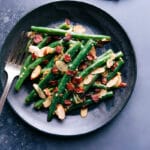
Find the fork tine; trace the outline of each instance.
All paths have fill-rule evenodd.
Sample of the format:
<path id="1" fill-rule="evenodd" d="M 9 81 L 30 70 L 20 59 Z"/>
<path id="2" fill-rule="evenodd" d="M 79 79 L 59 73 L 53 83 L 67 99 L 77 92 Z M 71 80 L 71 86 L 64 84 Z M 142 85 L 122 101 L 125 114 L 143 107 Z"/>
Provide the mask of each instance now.
<path id="1" fill-rule="evenodd" d="M 22 31 L 21 36 L 18 40 L 14 48 L 10 53 L 9 57 L 8 58 L 8 62 L 15 63 L 19 63 L 17 64 L 21 63 L 21 61 L 23 58 L 24 53 L 26 44 L 27 44 L 27 39 L 25 35 L 25 32 L 23 32 Z"/>

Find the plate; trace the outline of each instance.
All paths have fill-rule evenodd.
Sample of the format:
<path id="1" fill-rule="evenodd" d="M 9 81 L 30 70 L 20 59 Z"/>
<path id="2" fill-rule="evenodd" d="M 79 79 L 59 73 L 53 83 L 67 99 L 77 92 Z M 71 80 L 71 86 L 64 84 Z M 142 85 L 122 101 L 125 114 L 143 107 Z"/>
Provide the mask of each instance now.
<path id="1" fill-rule="evenodd" d="M 14 27 L 4 42 L 0 56 L 1 63 L 0 64 L 1 75 L 3 74 L 4 67 L 5 61 L 7 57 L 7 53 L 16 46 L 18 38 L 22 31 L 28 31 L 31 25 L 44 26 L 49 26 L 54 27 L 58 24 L 64 21 L 65 18 L 69 18 L 72 22 L 81 24 L 86 27 L 88 33 L 99 34 L 104 34 L 112 36 L 112 42 L 100 50 L 99 53 L 106 51 L 106 49 L 111 48 L 115 51 L 121 50 L 125 53 L 124 59 L 126 63 L 122 69 L 123 80 L 129 85 L 125 88 L 117 89 L 113 98 L 102 102 L 96 107 L 90 110 L 87 117 L 83 119 L 79 114 L 72 114 L 66 117 L 65 121 L 58 121 L 55 117 L 51 122 L 47 122 L 47 112 L 35 111 L 32 107 L 34 106 L 24 106 L 24 100 L 27 95 L 29 91 L 28 85 L 23 86 L 19 93 L 14 92 L 14 83 L 12 86 L 9 93 L 8 97 L 8 101 L 11 106 L 18 115 L 27 123 L 33 127 L 37 129 L 46 133 L 64 136 L 68 136 L 85 134 L 95 130 L 105 125 L 113 119 L 123 108 L 126 104 L 133 90 L 135 84 L 136 76 L 136 61 L 134 51 L 130 41 L 127 35 L 119 23 L 108 14 L 102 10 L 94 6 L 84 3 L 80 2 L 68 1 L 62 1 L 60 2 L 56 2 L 50 3 L 35 9 L 23 17 Z M 3 86 L 4 84 L 4 76 L 1 76 L 1 80 Z"/>

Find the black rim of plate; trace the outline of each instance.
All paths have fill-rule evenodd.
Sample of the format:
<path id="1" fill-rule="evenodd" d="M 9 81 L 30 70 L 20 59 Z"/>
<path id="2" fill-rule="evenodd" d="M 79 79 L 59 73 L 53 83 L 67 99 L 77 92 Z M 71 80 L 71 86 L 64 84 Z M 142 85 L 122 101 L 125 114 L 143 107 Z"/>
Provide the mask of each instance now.
<path id="1" fill-rule="evenodd" d="M 26 19 L 34 14 L 40 10 L 44 10 L 43 8 L 57 5 L 61 5 L 68 4 L 74 6 L 72 5 L 83 7 L 87 7 L 94 10 L 97 13 L 101 13 L 105 16 L 104 18 L 108 17 L 107 18 L 108 21 L 113 22 L 113 24 L 117 26 L 123 36 L 126 40 L 130 48 L 132 56 L 133 66 L 134 66 L 133 70 L 133 74 L 134 76 L 132 81 L 131 88 L 126 99 L 113 113 L 109 114 L 109 118 L 107 115 L 107 119 L 105 119 L 102 123 L 88 129 L 79 130 L 79 131 L 75 129 L 74 131 L 71 130 L 67 132 L 63 131 L 62 132 L 58 132 L 57 129 L 53 128 L 49 130 L 48 129 L 41 126 L 36 123 L 35 124 L 31 124 L 34 122 L 30 119 L 24 118 L 24 116 L 17 111 L 23 109 L 21 108 L 20 108 L 16 110 L 12 102 L 11 101 L 11 97 L 10 99 L 8 95 L 8 101 L 11 106 L 16 113 L 27 123 L 33 127 L 43 132 L 50 134 L 58 135 L 63 136 L 69 136 L 85 134 L 93 131 L 102 127 L 115 118 L 124 107 L 127 103 L 133 91 L 135 85 L 137 73 L 136 63 L 136 59 L 134 51 L 130 41 L 125 31 L 113 17 L 104 11 L 97 7 L 86 3 L 75 1 L 58 1 L 50 3 L 41 6 L 35 9 L 28 13 L 23 17 L 19 20 L 19 21 L 13 28 L 7 37 L 2 47 L 2 51 L 1 52 L 2 56 L 5 55 L 4 49 L 10 49 L 8 43 L 6 42 L 12 40 L 12 44 L 13 42 L 14 31 L 15 33 L 16 31 L 16 27 L 19 27 L 19 30 L 22 31 L 21 24 L 22 20 Z M 0 62 L 1 73 L 2 75 L 4 68 L 3 70 L 5 62 L 3 61 Z M 1 82 L 4 86 L 4 84 L 1 76 Z M 58 121 L 54 123 L 59 123 Z M 49 122 L 46 124 L 50 124 Z M 7 58 L 3 57 L 5 58 L 4 60 Z M 1 58 L 0 60 L 2 60 Z"/>

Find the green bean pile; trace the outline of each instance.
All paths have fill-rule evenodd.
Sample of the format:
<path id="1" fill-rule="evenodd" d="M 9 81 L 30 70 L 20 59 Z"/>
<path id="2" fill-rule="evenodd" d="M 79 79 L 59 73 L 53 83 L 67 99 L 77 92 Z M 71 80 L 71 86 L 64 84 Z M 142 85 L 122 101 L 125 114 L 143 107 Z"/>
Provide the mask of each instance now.
<path id="1" fill-rule="evenodd" d="M 48 115 L 47 120 L 50 121 L 55 115 L 61 120 L 65 119 L 66 114 L 76 109 L 79 109 L 81 117 L 87 117 L 88 107 L 93 104 L 97 104 L 103 99 L 112 97 L 116 88 L 124 87 L 127 85 L 122 79 L 120 70 L 124 63 L 122 50 L 116 53 L 111 49 L 109 49 L 105 52 L 99 56 L 96 55 L 96 47 L 100 50 L 102 46 L 103 46 L 111 41 L 111 37 L 106 35 L 86 34 L 84 26 L 78 25 L 72 25 L 67 18 L 64 23 L 55 28 L 40 27 L 36 26 L 31 26 L 31 31 L 26 33 L 29 39 L 28 45 L 27 43 L 28 54 L 22 66 L 19 77 L 15 85 L 15 90 L 19 91 L 24 82 L 30 79 L 33 86 L 32 90 L 26 98 L 25 101 L 26 104 L 34 103 L 34 108 L 38 110 L 48 109 Z"/>

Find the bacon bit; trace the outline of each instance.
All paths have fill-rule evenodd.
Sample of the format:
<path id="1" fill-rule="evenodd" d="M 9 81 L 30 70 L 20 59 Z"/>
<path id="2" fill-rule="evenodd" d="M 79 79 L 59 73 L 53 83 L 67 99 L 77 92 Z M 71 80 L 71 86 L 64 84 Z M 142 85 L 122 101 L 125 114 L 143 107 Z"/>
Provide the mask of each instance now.
<path id="1" fill-rule="evenodd" d="M 58 92 L 58 87 L 55 87 L 53 91 L 54 93 Z"/>
<path id="2" fill-rule="evenodd" d="M 119 86 L 120 87 L 126 87 L 127 85 L 127 83 L 123 82 L 121 82 Z"/>
<path id="3" fill-rule="evenodd" d="M 73 32 L 80 33 L 85 33 L 86 31 L 86 29 L 81 25 L 75 25 L 73 28 Z"/>
<path id="4" fill-rule="evenodd" d="M 66 33 L 65 37 L 62 39 L 67 42 L 71 40 L 72 36 L 70 33 Z"/>
<path id="5" fill-rule="evenodd" d="M 34 39 L 33 37 L 33 42 L 36 44 L 40 43 L 43 39 L 42 35 L 40 34 L 35 34 Z"/>
<path id="6" fill-rule="evenodd" d="M 69 91 L 73 91 L 75 87 L 71 82 L 70 82 L 66 84 L 67 90 Z"/>
<path id="7" fill-rule="evenodd" d="M 103 77 L 101 81 L 102 84 L 106 85 L 107 81 L 107 78 L 105 77 Z"/>
<path id="8" fill-rule="evenodd" d="M 79 70 L 83 70 L 87 68 L 88 64 L 84 62 L 85 63 L 83 63 L 79 66 Z"/>
<path id="9" fill-rule="evenodd" d="M 52 37 L 48 37 L 46 42 L 47 44 L 51 42 L 52 41 Z"/>
<path id="10" fill-rule="evenodd" d="M 38 78 L 41 72 L 41 68 L 42 69 L 40 65 L 38 65 L 38 67 L 37 65 L 33 71 L 32 71 L 30 79 L 33 80 L 37 78 L 37 76 Z"/>
<path id="11" fill-rule="evenodd" d="M 77 71 L 69 70 L 67 70 L 66 73 L 67 75 L 72 76 L 76 75 L 77 73 Z"/>
<path id="12" fill-rule="evenodd" d="M 92 95 L 91 96 L 91 97 L 94 102 L 98 102 L 99 100 L 99 94 L 94 94 Z"/>
<path id="13" fill-rule="evenodd" d="M 48 64 L 49 60 L 45 60 L 44 59 L 43 64 L 47 65 L 45 64 Z"/>
<path id="14" fill-rule="evenodd" d="M 59 71 L 57 67 L 53 67 L 51 71 L 52 71 L 53 74 L 58 74 Z"/>
<path id="15" fill-rule="evenodd" d="M 75 90 L 76 93 L 81 94 L 79 93 L 84 93 L 84 88 L 82 87 L 76 87 Z"/>
<path id="16" fill-rule="evenodd" d="M 100 92 L 102 90 L 97 88 L 93 91 L 98 92 Z"/>
<path id="17" fill-rule="evenodd" d="M 56 86 L 58 85 L 58 81 L 57 80 L 53 80 L 49 82 L 51 84 L 49 85 Z"/>
<path id="18" fill-rule="evenodd" d="M 48 88 L 46 88 L 43 90 L 46 96 L 51 96 L 52 94 Z"/>
<path id="19" fill-rule="evenodd" d="M 65 21 L 66 24 L 69 25 L 71 24 L 70 20 L 66 18 Z"/>
<path id="20" fill-rule="evenodd" d="M 65 54 L 64 57 L 64 61 L 68 63 L 69 62 L 71 61 L 71 56 L 69 54 Z"/>
<path id="21" fill-rule="evenodd" d="M 53 40 L 60 40 L 61 37 L 59 36 L 53 36 L 53 38 L 52 36 Z"/>
<path id="22" fill-rule="evenodd" d="M 84 118 L 87 116 L 88 112 L 88 108 L 87 107 L 85 108 L 81 108 L 80 113 L 81 117 Z"/>
<path id="23" fill-rule="evenodd" d="M 112 71 L 114 71 L 114 70 L 118 65 L 117 61 L 116 63 L 115 61 L 113 65 L 111 68 Z"/>
<path id="24" fill-rule="evenodd" d="M 72 104 L 72 102 L 71 101 L 66 99 L 65 101 L 64 99 L 64 104 L 67 105 L 67 106 Z"/>
<path id="25" fill-rule="evenodd" d="M 83 78 L 81 77 L 75 77 L 72 79 L 72 83 L 75 84 L 80 84 L 83 80 Z"/>
<path id="26" fill-rule="evenodd" d="M 33 52 L 32 54 L 32 58 L 33 60 L 37 58 L 37 57 Z"/>
<path id="27" fill-rule="evenodd" d="M 95 59 L 94 57 L 90 52 L 87 56 L 87 58 L 90 62 L 91 61 Z"/>
<path id="28" fill-rule="evenodd" d="M 60 54 L 62 52 L 63 48 L 63 47 L 59 45 L 55 47 L 57 48 L 55 50 L 57 54 Z"/>

